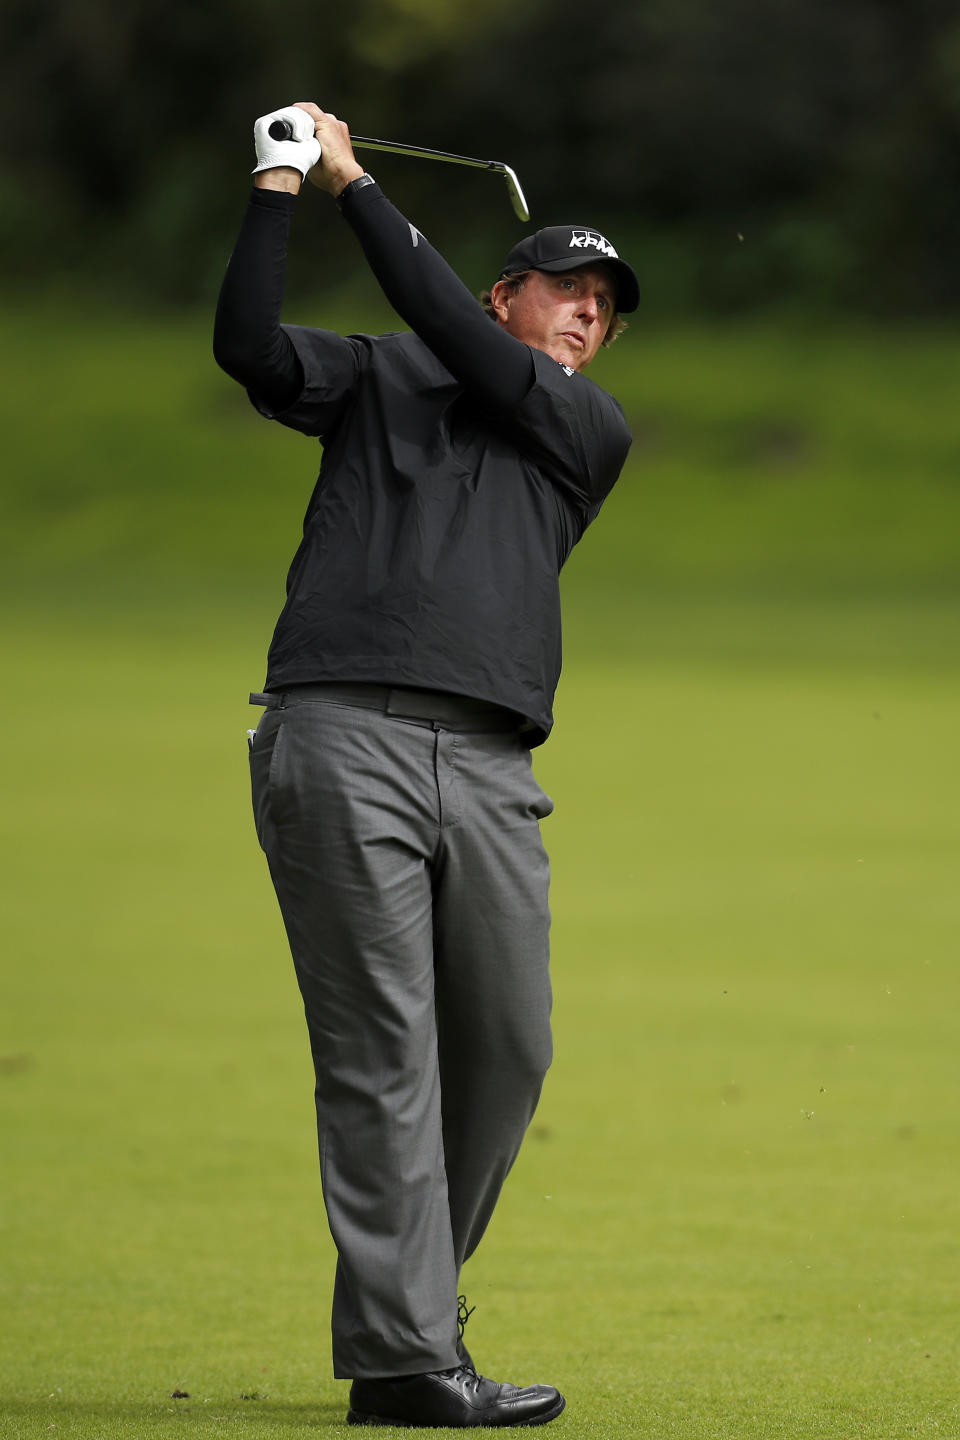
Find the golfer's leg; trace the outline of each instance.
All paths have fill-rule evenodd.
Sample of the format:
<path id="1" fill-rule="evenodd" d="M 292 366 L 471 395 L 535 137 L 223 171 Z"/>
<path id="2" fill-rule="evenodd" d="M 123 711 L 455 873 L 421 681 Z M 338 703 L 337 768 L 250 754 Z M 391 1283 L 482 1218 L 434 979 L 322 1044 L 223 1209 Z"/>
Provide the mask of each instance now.
<path id="1" fill-rule="evenodd" d="M 433 985 L 432 899 L 427 860 L 436 838 L 437 808 L 432 732 L 367 711 L 322 703 L 301 703 L 265 716 L 252 750 L 255 811 L 294 958 L 314 1055 L 321 1172 L 328 1218 L 339 1254 L 333 1317 L 334 1372 L 339 1377 L 369 1377 L 421 1372 L 454 1365 L 456 1274 L 444 1172 Z"/>
<path id="2" fill-rule="evenodd" d="M 450 1211 L 458 1269 L 479 1243 L 538 1101 L 544 1076 L 551 1060 L 549 952 L 548 865 L 537 822 L 553 808 L 531 774 L 529 751 L 512 735 L 459 735 L 449 738 L 447 777 L 450 790 L 435 888 L 435 959 L 443 1105 L 443 1128 Z"/>

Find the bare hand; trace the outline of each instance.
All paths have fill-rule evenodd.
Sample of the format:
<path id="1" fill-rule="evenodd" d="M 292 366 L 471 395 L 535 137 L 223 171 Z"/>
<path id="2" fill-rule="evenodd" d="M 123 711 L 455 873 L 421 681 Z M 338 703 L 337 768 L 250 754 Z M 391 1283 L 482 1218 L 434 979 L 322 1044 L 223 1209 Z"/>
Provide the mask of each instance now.
<path id="1" fill-rule="evenodd" d="M 314 120 L 316 137 L 321 147 L 321 159 L 309 172 L 307 177 L 314 185 L 336 196 L 350 183 L 365 173 L 354 156 L 347 124 L 336 117 L 323 111 L 314 102 L 295 102 L 297 107 L 307 112 Z"/>

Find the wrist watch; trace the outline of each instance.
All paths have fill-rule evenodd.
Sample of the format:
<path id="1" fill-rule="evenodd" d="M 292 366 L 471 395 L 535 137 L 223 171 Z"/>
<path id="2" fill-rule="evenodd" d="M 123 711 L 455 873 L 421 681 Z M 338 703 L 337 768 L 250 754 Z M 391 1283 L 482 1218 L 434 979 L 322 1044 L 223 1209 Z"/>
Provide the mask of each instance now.
<path id="1" fill-rule="evenodd" d="M 339 193 L 336 197 L 336 203 L 338 208 L 342 208 L 343 200 L 365 187 L 376 183 L 373 176 L 366 172 L 349 183 Z"/>

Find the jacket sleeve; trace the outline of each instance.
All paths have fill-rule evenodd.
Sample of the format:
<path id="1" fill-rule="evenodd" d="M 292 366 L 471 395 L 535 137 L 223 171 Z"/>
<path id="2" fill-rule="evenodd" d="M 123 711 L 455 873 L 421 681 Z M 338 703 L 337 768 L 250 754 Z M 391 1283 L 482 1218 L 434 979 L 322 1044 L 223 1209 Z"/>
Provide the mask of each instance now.
<path id="1" fill-rule="evenodd" d="M 353 228 L 373 273 L 394 310 L 427 345 L 449 372 L 488 409 L 507 414 L 519 403 L 535 379 L 531 349 L 492 322 L 457 275 L 421 233 L 391 203 L 375 183 L 345 193 L 342 203 L 343 216 Z"/>
<path id="2" fill-rule="evenodd" d="M 214 357 L 224 371 L 248 389 L 258 400 L 278 410 L 293 402 L 303 385 L 302 370 L 294 347 L 280 325 L 289 232 L 296 196 L 254 188 L 220 291 L 214 327 Z"/>
<path id="3" fill-rule="evenodd" d="M 360 352 L 355 344 L 332 332 L 280 325 L 290 224 L 298 198 L 290 194 L 254 188 L 220 293 L 214 331 L 214 356 L 223 369 L 247 388 L 251 401 L 259 412 L 305 434 L 324 438 L 334 428 L 350 399 L 358 372 Z"/>

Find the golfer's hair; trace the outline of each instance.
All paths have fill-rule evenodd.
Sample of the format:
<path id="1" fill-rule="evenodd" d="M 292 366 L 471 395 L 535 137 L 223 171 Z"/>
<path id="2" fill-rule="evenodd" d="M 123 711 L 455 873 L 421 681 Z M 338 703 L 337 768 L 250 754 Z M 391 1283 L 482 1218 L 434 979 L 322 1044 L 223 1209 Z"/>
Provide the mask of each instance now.
<path id="1" fill-rule="evenodd" d="M 607 349 L 627 328 L 627 322 L 614 312 L 601 346 Z M 508 276 L 500 277 L 512 294 L 519 293 L 531 273 L 530 269 Z M 492 290 L 485 290 L 479 297 L 480 304 L 489 317 L 496 322 L 497 318 L 492 301 Z"/>

